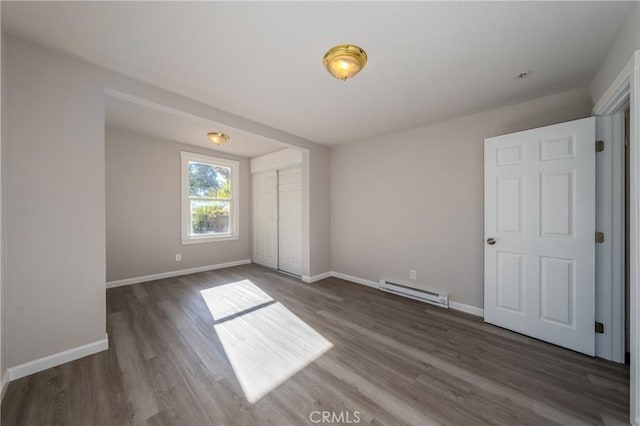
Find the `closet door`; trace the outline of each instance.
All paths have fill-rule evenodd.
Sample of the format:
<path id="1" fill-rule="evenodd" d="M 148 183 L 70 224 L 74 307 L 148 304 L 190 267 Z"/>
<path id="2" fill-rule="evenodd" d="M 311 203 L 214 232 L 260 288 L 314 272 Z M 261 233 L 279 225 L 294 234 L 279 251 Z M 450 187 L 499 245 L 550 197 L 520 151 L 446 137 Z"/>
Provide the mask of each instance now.
<path id="1" fill-rule="evenodd" d="M 301 275 L 301 247 L 302 225 L 302 211 L 301 213 L 302 199 L 301 168 L 299 168 L 278 170 L 278 254 L 279 260 L 278 265 L 278 269 L 296 275 Z"/>
<path id="2" fill-rule="evenodd" d="M 278 212 L 277 171 L 269 171 L 253 175 L 252 186 L 253 242 L 253 262 L 272 268 L 278 269 Z"/>

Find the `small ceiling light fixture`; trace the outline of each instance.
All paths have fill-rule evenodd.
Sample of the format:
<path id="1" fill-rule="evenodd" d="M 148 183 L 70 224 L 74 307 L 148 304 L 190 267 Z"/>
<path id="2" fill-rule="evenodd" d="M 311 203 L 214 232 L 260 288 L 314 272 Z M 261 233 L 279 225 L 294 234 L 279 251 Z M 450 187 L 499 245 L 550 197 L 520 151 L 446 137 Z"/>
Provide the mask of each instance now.
<path id="1" fill-rule="evenodd" d="M 209 132 L 211 133 L 207 133 L 207 135 L 210 141 L 219 146 L 228 141 L 230 138 L 229 136 L 223 133 L 217 132 Z"/>
<path id="2" fill-rule="evenodd" d="M 367 54 L 363 49 L 355 45 L 343 44 L 331 48 L 325 55 L 323 59 L 323 63 L 328 72 L 336 78 L 344 81 L 349 78 L 353 77 L 363 69 L 367 61 Z"/>
<path id="3" fill-rule="evenodd" d="M 531 70 L 529 71 L 521 72 L 517 74 L 516 73 L 515 79 L 524 79 L 529 76 L 532 72 Z"/>

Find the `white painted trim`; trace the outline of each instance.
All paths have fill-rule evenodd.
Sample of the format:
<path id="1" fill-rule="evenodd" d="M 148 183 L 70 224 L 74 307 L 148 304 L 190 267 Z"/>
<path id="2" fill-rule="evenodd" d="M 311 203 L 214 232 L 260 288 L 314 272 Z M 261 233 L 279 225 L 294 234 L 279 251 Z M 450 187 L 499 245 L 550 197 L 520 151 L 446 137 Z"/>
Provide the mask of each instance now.
<path id="1" fill-rule="evenodd" d="M 630 198 L 629 202 L 630 210 L 630 227 L 629 232 L 630 260 L 629 264 L 630 278 L 630 348 L 631 358 L 630 363 L 631 367 L 630 382 L 630 420 L 640 425 L 640 280 L 640 51 L 636 51 L 634 66 L 631 72 L 630 107 L 630 126 L 631 130 L 629 159 L 630 169 Z"/>
<path id="2" fill-rule="evenodd" d="M 252 263 L 250 259 L 244 259 L 242 260 L 229 262 L 185 269 L 143 276 L 108 282 L 106 284 L 106 288 L 111 288 L 151 281 L 185 275 L 201 272 L 243 265 Z"/>
<path id="3" fill-rule="evenodd" d="M 605 151 L 596 154 L 596 230 L 605 234 L 604 242 L 596 245 L 596 321 L 604 323 L 604 333 L 595 335 L 596 339 L 595 353 L 598 357 L 620 363 L 625 363 L 625 324 L 624 317 L 625 311 L 624 288 L 625 252 L 624 193 L 624 111 L 613 114 L 596 118 L 596 138 L 605 142 Z"/>
<path id="4" fill-rule="evenodd" d="M 593 107 L 592 111 L 594 115 L 599 115 L 599 116 L 612 114 L 622 106 L 630 94 L 631 86 L 631 76 L 635 61 L 637 61 L 636 56 L 640 55 L 638 51 L 632 55 L 605 92 Z"/>
<path id="5" fill-rule="evenodd" d="M 449 304 L 449 308 L 455 310 L 467 313 L 473 315 L 477 316 L 484 317 L 484 310 L 481 308 L 457 302 L 451 301 L 450 299 Z"/>
<path id="6" fill-rule="evenodd" d="M 181 243 L 183 245 L 202 244 L 219 242 L 239 240 L 240 237 L 237 235 L 225 235 L 224 236 L 206 237 L 192 237 L 187 240 L 182 240 Z"/>
<path id="7" fill-rule="evenodd" d="M 318 275 L 315 277 L 322 276 L 325 278 L 330 276 L 363 285 L 375 288 L 380 290 L 380 284 L 377 282 L 362 278 L 338 272 L 332 271 L 324 274 Z M 480 308 L 449 300 L 449 308 L 455 310 L 482 317 L 484 316 L 484 312 L 482 308 Z"/>
<path id="8" fill-rule="evenodd" d="M 378 289 L 380 289 L 379 282 L 373 281 L 366 279 L 334 271 L 330 273 L 333 277 L 341 279 L 355 283 L 367 286 Z"/>
<path id="9" fill-rule="evenodd" d="M 51 355 L 28 362 L 8 369 L 9 380 L 12 381 L 65 363 L 109 349 L 108 337 L 105 333 L 105 338 L 88 344 L 67 350 Z"/>
<path id="10" fill-rule="evenodd" d="M 9 372 L 5 370 L 2 375 L 0 379 L 0 403 L 4 397 L 9 381 Z"/>
<path id="11" fill-rule="evenodd" d="M 630 124 L 631 132 L 629 152 L 630 178 L 629 198 L 630 222 L 628 231 L 630 251 L 629 261 L 630 283 L 630 293 L 629 297 L 630 315 L 630 415 L 629 419 L 631 424 L 640 424 L 640 67 L 640 50 L 636 50 L 632 56 L 596 104 L 593 110 L 594 114 L 605 115 L 613 113 L 626 102 L 626 92 L 630 96 Z M 625 89 L 629 80 L 629 90 Z"/>
<path id="12" fill-rule="evenodd" d="M 329 271 L 330 272 L 327 272 L 309 277 L 310 276 L 301 276 L 301 280 L 306 283 L 313 283 L 319 281 L 323 279 L 332 277 L 333 272 Z"/>

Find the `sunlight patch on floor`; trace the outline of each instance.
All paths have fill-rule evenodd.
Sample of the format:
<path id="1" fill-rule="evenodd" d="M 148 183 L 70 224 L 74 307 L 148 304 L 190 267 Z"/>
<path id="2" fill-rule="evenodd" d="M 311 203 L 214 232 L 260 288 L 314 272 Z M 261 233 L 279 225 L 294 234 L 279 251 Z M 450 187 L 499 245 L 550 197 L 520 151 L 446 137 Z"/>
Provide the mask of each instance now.
<path id="1" fill-rule="evenodd" d="M 220 340 L 238 381 L 248 401 L 254 403 L 311 363 L 333 347 L 331 343 L 279 302 L 275 301 L 266 293 L 249 280 L 245 280 L 204 290 L 201 293 L 215 321 L 215 330 Z"/>
<path id="2" fill-rule="evenodd" d="M 210 311 L 214 321 L 218 322 L 234 315 L 241 314 L 258 306 L 273 301 L 271 297 L 249 280 L 244 280 L 210 288 L 200 291 Z"/>

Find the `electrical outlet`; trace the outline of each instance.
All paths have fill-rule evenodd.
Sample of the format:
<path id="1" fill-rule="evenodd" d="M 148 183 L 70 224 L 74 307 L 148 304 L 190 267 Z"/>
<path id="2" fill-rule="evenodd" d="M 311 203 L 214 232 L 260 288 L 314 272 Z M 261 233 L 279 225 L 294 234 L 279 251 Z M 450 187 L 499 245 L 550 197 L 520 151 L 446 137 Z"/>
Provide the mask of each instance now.
<path id="1" fill-rule="evenodd" d="M 409 272 L 410 278 L 411 280 L 415 280 L 417 279 L 417 275 L 415 270 L 410 270 Z"/>
<path id="2" fill-rule="evenodd" d="M 179 253 L 177 255 L 176 253 L 175 259 L 176 257 L 176 261 L 181 261 L 181 254 Z"/>

